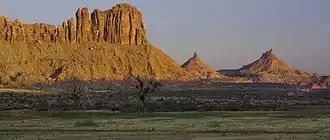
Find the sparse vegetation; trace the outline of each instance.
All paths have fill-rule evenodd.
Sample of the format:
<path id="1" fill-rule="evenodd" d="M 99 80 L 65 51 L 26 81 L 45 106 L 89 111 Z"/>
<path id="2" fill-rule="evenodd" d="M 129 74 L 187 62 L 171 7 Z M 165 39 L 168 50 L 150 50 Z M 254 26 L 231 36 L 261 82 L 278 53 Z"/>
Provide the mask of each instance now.
<path id="1" fill-rule="evenodd" d="M 148 101 L 150 100 L 149 97 L 151 93 L 155 92 L 160 85 L 161 85 L 159 81 L 151 80 L 143 80 L 139 77 L 137 77 L 136 80 L 138 83 L 136 86 L 137 90 L 138 88 L 137 95 L 139 99 L 142 103 L 144 107 L 144 112 L 147 112 L 149 107 L 148 106 Z"/>
<path id="2" fill-rule="evenodd" d="M 36 94 L 28 92 L 35 90 L 26 90 L 28 93 L 20 92 L 16 93 L 14 89 L 9 92 L 0 93 L 0 98 L 7 100 L 0 100 L 0 110 L 11 109 L 39 109 L 43 110 L 54 109 L 70 110 L 75 109 L 82 109 L 86 110 L 91 109 L 103 109 L 112 110 L 115 112 L 135 112 L 142 111 L 141 107 L 145 108 L 144 104 L 148 108 L 145 110 L 152 112 L 168 112 L 203 111 L 245 111 L 249 110 L 254 111 L 271 111 L 298 110 L 309 108 L 325 108 L 330 105 L 330 101 L 327 92 L 312 93 L 300 94 L 302 95 L 293 94 L 289 96 L 287 92 L 291 92 L 293 91 L 273 90 L 253 90 L 255 89 L 241 91 L 243 90 L 227 90 L 223 89 L 215 90 L 186 90 L 172 91 L 162 90 L 163 86 L 158 86 L 159 90 L 153 89 L 157 92 L 153 92 L 151 85 L 142 85 L 149 88 L 140 90 L 135 87 L 124 87 L 120 89 L 107 90 L 103 92 L 99 92 L 92 89 L 92 85 L 78 81 L 75 81 L 76 85 L 69 82 L 61 85 L 61 90 L 58 89 L 40 90 Z M 149 84 L 148 79 L 144 83 Z M 57 94 L 51 94 L 57 90 Z M 141 91 L 150 91 L 144 93 Z"/>

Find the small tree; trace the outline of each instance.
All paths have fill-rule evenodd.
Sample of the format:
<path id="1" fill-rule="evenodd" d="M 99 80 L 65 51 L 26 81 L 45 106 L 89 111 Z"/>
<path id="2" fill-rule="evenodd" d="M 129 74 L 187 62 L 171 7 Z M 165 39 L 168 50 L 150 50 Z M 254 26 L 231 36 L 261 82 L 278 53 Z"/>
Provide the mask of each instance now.
<path id="1" fill-rule="evenodd" d="M 138 83 L 136 86 L 137 90 L 138 88 L 137 95 L 139 99 L 142 103 L 144 107 L 144 112 L 147 112 L 148 110 L 148 99 L 147 99 L 150 93 L 152 93 L 156 91 L 157 89 L 161 84 L 159 81 L 153 80 L 143 80 L 139 77 L 137 77 L 136 80 Z"/>
<path id="2" fill-rule="evenodd" d="M 69 78 L 67 81 L 66 79 L 67 85 L 68 86 L 64 87 L 63 93 L 60 95 L 66 99 L 73 100 L 75 105 L 79 107 L 80 108 L 82 108 L 84 103 L 85 102 L 81 101 L 87 98 L 88 102 L 90 105 L 92 104 L 90 98 L 89 100 L 88 92 L 88 88 L 86 84 L 85 84 L 77 78 L 73 77 L 74 78 Z"/>

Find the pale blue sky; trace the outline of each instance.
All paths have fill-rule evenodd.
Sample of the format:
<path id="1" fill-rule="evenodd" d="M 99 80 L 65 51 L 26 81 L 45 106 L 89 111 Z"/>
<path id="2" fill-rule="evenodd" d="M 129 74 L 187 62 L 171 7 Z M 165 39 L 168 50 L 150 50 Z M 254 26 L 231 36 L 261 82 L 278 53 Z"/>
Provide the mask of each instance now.
<path id="1" fill-rule="evenodd" d="M 330 74 L 330 0 L 130 0 L 128 2 L 134 5 L 141 10 L 145 24 L 148 30 L 148 37 L 151 42 L 169 55 L 180 64 L 185 61 L 196 51 L 205 62 L 215 69 L 234 68 L 238 68 L 245 64 L 249 63 L 256 59 L 265 51 L 270 48 L 273 48 L 276 55 L 298 69 L 325 74 Z M 96 8 L 101 9 L 109 9 L 115 4 L 127 1 L 121 0 L 1 0 L 0 15 L 4 15 L 13 19 L 18 18 L 25 23 L 41 22 L 52 24 L 59 24 L 63 21 L 73 16 L 77 8 L 85 6 L 89 7 L 90 11 Z"/>

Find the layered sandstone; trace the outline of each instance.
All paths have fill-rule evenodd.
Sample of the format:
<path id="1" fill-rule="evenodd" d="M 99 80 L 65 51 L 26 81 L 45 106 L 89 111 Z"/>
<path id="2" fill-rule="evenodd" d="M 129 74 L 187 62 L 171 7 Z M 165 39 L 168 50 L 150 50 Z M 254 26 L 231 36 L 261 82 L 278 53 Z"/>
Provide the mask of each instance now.
<path id="1" fill-rule="evenodd" d="M 279 59 L 273 54 L 273 50 L 271 49 L 262 54 L 262 55 L 259 59 L 255 61 L 250 64 L 244 66 L 238 70 L 241 74 L 256 77 L 257 81 L 263 82 L 282 83 L 296 83 L 300 82 L 307 83 L 313 80 L 315 75 L 314 74 L 295 69 L 291 66 L 283 61 Z"/>
<path id="2" fill-rule="evenodd" d="M 205 64 L 197 54 L 198 53 L 194 52 L 193 56 L 186 61 L 181 67 L 183 68 L 188 72 L 200 78 L 220 78 L 220 74 L 219 73 L 214 71 L 206 64 Z"/>
<path id="3" fill-rule="evenodd" d="M 146 30 L 143 23 L 141 12 L 136 8 L 128 4 L 118 4 L 111 9 L 103 11 L 96 9 L 90 14 L 87 7 L 79 8 L 76 13 L 76 22 L 72 18 L 59 26 L 35 23 L 36 24 L 22 24 L 19 20 L 12 21 L 5 17 L 0 17 L 0 39 L 13 42 L 16 41 L 27 41 L 27 42 L 39 40 L 39 41 L 56 42 L 85 43 L 90 41 L 103 42 L 107 42 L 112 44 L 129 45 L 136 45 L 147 44 Z"/>
<path id="4" fill-rule="evenodd" d="M 78 9 L 76 13 L 76 21 L 72 18 L 58 26 L 37 23 L 33 24 L 22 24 L 19 20 L 12 21 L 5 17 L 0 17 L 0 85 L 4 86 L 43 83 L 47 83 L 57 81 L 61 81 L 71 77 L 76 77 L 82 80 L 121 80 L 131 77 L 139 77 L 150 78 L 160 80 L 191 80 L 196 78 L 184 70 L 170 57 L 160 50 L 149 43 L 146 37 L 146 30 L 143 24 L 141 13 L 133 6 L 126 4 L 119 4 L 108 10 L 102 11 L 96 9 L 90 14 L 86 7 Z"/>

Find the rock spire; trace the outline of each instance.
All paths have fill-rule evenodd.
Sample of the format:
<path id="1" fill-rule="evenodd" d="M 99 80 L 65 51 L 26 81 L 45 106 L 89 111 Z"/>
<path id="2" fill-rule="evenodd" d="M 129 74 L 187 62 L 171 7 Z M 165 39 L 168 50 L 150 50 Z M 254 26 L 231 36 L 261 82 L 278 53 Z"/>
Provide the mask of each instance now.
<path id="1" fill-rule="evenodd" d="M 197 52 L 194 52 L 192 57 L 187 60 L 181 67 L 185 69 L 188 72 L 200 78 L 219 78 L 220 76 L 220 74 L 219 73 L 212 70 L 208 65 L 203 62 L 197 54 Z"/>

